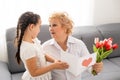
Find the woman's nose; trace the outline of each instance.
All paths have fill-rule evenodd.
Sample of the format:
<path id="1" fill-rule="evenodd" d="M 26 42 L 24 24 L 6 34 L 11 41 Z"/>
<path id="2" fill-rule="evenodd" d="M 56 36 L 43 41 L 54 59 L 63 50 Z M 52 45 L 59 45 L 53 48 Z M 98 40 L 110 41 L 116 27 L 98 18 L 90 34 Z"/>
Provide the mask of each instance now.
<path id="1" fill-rule="evenodd" d="M 49 31 L 52 31 L 54 29 L 51 27 L 49 27 Z"/>
<path id="2" fill-rule="evenodd" d="M 49 30 L 53 30 L 53 26 L 51 26 L 50 25 Z"/>

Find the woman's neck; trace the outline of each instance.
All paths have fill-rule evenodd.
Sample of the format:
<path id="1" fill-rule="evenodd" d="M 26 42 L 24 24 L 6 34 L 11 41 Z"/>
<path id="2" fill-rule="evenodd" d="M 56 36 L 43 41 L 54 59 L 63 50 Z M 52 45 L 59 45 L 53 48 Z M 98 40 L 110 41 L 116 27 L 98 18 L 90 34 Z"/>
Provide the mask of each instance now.
<path id="1" fill-rule="evenodd" d="M 64 36 L 66 37 L 63 37 L 59 39 L 55 39 L 56 41 L 63 50 L 66 51 L 67 47 L 67 42 L 68 36 Z"/>

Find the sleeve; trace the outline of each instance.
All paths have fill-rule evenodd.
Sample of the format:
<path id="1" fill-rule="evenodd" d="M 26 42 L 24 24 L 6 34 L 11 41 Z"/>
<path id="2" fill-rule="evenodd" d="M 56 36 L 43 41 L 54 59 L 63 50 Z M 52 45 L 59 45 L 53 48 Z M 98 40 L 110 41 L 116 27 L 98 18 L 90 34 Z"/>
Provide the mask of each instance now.
<path id="1" fill-rule="evenodd" d="M 43 50 L 44 55 L 45 54 L 50 53 L 46 50 L 48 50 L 46 45 L 45 44 L 44 42 L 41 46 Z"/>
<path id="2" fill-rule="evenodd" d="M 25 50 L 24 50 L 23 54 L 24 52 L 23 57 L 25 60 L 36 56 L 36 52 L 34 48 L 30 48 L 32 49 L 28 48 Z"/>
<path id="3" fill-rule="evenodd" d="M 82 55 L 86 55 L 90 54 L 88 49 L 87 48 L 87 47 L 83 41 L 83 51 L 82 49 L 83 53 L 86 53 L 84 54 Z M 92 66 L 91 66 L 89 67 L 88 67 L 87 71 L 92 74 L 91 71 L 92 73 Z"/>
<path id="4" fill-rule="evenodd" d="M 88 49 L 87 48 L 87 47 L 83 41 L 81 41 L 82 49 L 82 56 L 84 56 L 90 54 Z"/>
<path id="5" fill-rule="evenodd" d="M 87 48 L 87 47 L 83 41 L 82 41 L 78 44 L 81 44 L 82 52 L 81 51 L 82 55 L 83 56 L 90 54 L 88 49 Z M 92 69 L 92 66 L 90 66 L 89 68 L 88 66 L 87 72 L 91 73 Z"/>
<path id="6" fill-rule="evenodd" d="M 36 44 L 41 45 L 41 41 L 37 38 L 36 38 L 33 40 Z"/>

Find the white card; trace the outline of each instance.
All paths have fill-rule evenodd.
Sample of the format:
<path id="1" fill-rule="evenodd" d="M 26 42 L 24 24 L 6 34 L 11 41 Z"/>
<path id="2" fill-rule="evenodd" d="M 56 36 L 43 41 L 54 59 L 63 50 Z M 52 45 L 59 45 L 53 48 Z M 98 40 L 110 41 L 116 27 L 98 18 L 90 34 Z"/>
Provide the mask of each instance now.
<path id="1" fill-rule="evenodd" d="M 87 68 L 95 64 L 96 62 L 96 54 L 95 53 L 91 54 L 81 57 L 79 57 L 69 53 L 65 53 L 65 52 L 61 54 L 61 61 L 64 61 L 68 63 L 69 64 L 69 68 L 67 70 L 73 74 L 74 76 L 78 76 L 79 75 L 84 71 L 87 69 L 89 69 Z"/>

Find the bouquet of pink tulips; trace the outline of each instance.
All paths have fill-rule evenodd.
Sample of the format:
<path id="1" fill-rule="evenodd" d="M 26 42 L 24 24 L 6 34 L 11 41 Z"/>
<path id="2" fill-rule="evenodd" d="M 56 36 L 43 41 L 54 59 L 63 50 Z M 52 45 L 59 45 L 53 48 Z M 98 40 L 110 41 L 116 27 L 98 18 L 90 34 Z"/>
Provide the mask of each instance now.
<path id="1" fill-rule="evenodd" d="M 109 55 L 114 51 L 112 50 L 116 50 L 114 49 L 118 48 L 118 44 L 112 44 L 113 39 L 111 38 L 105 39 L 101 41 L 99 41 L 99 38 L 95 38 L 94 43 L 96 44 L 94 45 L 93 46 L 93 50 L 97 55 L 96 62 L 99 63 L 100 62 Z M 96 71 L 94 69 L 92 72 L 93 75 L 97 75 Z"/>

